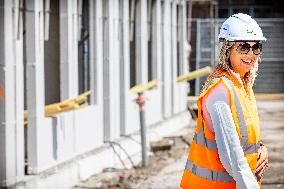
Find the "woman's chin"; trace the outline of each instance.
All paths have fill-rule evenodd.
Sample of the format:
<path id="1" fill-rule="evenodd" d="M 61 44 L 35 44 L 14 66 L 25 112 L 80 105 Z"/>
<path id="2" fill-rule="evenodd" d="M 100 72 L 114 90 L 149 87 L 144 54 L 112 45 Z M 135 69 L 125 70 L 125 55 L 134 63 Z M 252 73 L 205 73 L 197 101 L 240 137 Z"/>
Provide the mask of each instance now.
<path id="1" fill-rule="evenodd" d="M 253 67 L 251 63 L 251 65 L 245 64 L 247 65 L 243 65 L 241 69 L 243 70 L 240 70 L 244 73 L 245 73 L 249 72 L 252 68 Z"/>

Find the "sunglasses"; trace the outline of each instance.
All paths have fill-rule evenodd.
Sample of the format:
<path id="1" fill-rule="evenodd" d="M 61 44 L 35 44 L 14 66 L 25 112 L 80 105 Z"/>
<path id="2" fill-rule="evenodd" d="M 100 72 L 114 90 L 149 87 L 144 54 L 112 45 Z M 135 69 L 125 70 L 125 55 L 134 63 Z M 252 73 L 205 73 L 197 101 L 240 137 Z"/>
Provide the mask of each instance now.
<path id="1" fill-rule="evenodd" d="M 246 54 L 250 52 L 250 50 L 251 48 L 253 52 L 256 56 L 257 55 L 261 54 L 262 50 L 262 44 L 258 42 L 252 46 L 251 47 L 248 43 L 244 42 L 241 42 L 243 43 L 239 43 L 241 44 L 236 48 L 239 53 L 242 54 Z"/>

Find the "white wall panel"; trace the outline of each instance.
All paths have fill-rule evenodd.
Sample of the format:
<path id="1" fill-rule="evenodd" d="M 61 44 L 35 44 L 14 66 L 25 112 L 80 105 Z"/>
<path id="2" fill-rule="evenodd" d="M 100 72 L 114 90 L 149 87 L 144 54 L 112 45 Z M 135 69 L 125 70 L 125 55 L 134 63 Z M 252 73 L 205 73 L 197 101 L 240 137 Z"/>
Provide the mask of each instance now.
<path id="1" fill-rule="evenodd" d="M 78 26 L 77 21 L 78 23 L 77 12 L 77 0 L 60 0 L 60 82 L 61 80 L 60 86 L 60 90 L 61 100 L 69 99 L 78 95 Z"/>
<path id="2" fill-rule="evenodd" d="M 75 153 L 78 154 L 86 152 L 98 147 L 103 144 L 103 128 L 101 124 L 99 123 L 102 123 L 102 117 L 98 116 L 98 111 L 97 107 L 93 106 L 91 106 L 84 108 L 76 111 L 75 110 L 73 115 L 74 124 L 74 138 L 73 140 L 75 144 Z M 68 128 L 69 125 L 64 126 Z"/>
<path id="3" fill-rule="evenodd" d="M 103 95 L 104 101 L 104 140 L 106 141 L 115 139 L 119 137 L 120 133 L 120 110 L 119 108 L 120 104 L 119 100 L 120 96 L 119 89 L 119 54 L 119 36 L 118 29 L 119 7 L 118 0 L 108 0 L 104 1 L 103 0 L 104 6 L 104 52 L 103 75 L 103 83 L 104 91 Z"/>
<path id="4" fill-rule="evenodd" d="M 0 44 L 2 48 L 0 50 L 0 121 L 0 187 L 10 185 L 22 179 L 24 175 L 24 148 L 23 113 L 23 72 L 22 37 L 17 40 L 18 28 L 18 21 L 20 21 L 19 12 L 19 1 L 0 1 Z M 19 32 L 21 32 L 23 28 L 19 28 Z"/>
<path id="5" fill-rule="evenodd" d="M 177 78 L 179 73 L 177 73 L 178 71 L 178 55 L 179 55 L 177 50 L 178 50 L 177 42 L 178 38 L 177 36 L 178 32 L 178 24 L 177 20 L 179 19 L 177 13 L 178 13 L 176 0 L 175 2 L 174 0 L 171 7 L 172 11 L 171 19 L 172 21 L 172 29 L 171 27 L 172 35 L 172 105 L 171 103 L 172 109 L 172 113 L 175 114 L 179 112 L 180 112 L 179 105 L 179 98 L 180 100 L 179 91 L 179 85 L 176 81 L 176 77 Z"/>
<path id="6" fill-rule="evenodd" d="M 148 32 L 147 26 L 148 28 L 147 19 L 147 1 L 145 0 L 136 0 L 136 4 L 135 23 L 136 21 L 135 28 L 136 47 L 135 45 L 136 54 L 135 52 L 136 58 L 136 84 L 144 84 L 148 82 L 148 37 L 147 30 Z"/>
<path id="7" fill-rule="evenodd" d="M 172 116 L 171 115 L 172 96 L 171 98 L 172 91 L 171 84 L 173 82 L 172 73 L 172 64 L 171 60 L 172 55 L 171 46 L 171 6 L 170 1 L 164 1 L 163 4 L 163 8 L 162 6 L 163 11 L 162 18 L 163 22 L 162 27 L 163 25 L 163 46 L 162 44 L 163 50 L 162 73 L 163 96 L 163 103 L 162 101 L 163 109 L 163 116 L 166 117 Z"/>

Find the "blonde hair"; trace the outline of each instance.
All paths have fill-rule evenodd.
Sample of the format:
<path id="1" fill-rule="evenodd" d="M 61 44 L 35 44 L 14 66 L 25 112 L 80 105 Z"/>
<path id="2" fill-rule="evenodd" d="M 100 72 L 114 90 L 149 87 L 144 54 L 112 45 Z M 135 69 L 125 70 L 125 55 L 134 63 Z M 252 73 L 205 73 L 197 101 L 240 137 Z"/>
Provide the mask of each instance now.
<path id="1" fill-rule="evenodd" d="M 215 69 L 221 71 L 225 71 L 229 72 L 230 67 L 231 67 L 229 58 L 228 54 L 228 50 L 233 47 L 234 44 L 236 44 L 236 42 L 226 41 L 222 41 L 224 42 L 220 42 L 218 60 L 216 66 L 215 64 Z M 261 59 L 261 56 L 259 56 L 255 63 L 253 65 L 252 69 L 244 75 L 244 80 L 246 84 L 250 83 L 252 87 L 253 86 L 256 76 L 257 78 L 258 65 Z"/>

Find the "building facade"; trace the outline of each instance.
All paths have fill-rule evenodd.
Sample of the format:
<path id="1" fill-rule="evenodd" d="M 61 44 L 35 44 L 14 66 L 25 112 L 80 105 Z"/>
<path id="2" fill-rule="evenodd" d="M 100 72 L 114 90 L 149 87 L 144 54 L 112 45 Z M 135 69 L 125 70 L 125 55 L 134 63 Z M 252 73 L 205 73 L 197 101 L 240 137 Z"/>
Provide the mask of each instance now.
<path id="1" fill-rule="evenodd" d="M 144 93 L 148 100 L 145 107 L 147 128 L 168 119 L 181 116 L 186 109 L 186 97 L 189 89 L 186 83 L 177 83 L 175 78 L 189 71 L 187 58 L 188 50 L 186 41 L 187 36 L 186 17 L 187 4 L 185 0 L 32 0 L 1 0 L 0 5 L 0 59 L 0 121 L 1 125 L 0 136 L 0 180 L 1 186 L 12 186 L 25 181 L 32 176 L 39 175 L 48 170 L 77 158 L 81 160 L 83 155 L 93 150 L 101 148 L 109 142 L 118 140 L 122 137 L 139 131 L 139 117 L 138 108 L 134 101 L 137 95 L 130 92 L 130 88 L 139 84 L 144 84 L 152 80 L 158 80 L 158 87 Z M 87 106 L 46 117 L 45 107 L 50 104 L 73 98 L 84 92 L 92 90 Z M 113 165 L 114 153 L 107 153 L 106 159 L 99 158 L 95 161 L 84 161 L 80 169 L 86 170 L 81 178 L 85 178 L 99 171 L 105 166 Z M 130 148 L 130 154 L 138 153 L 140 148 Z M 24 128 L 24 110 L 27 111 L 27 124 Z M 182 122 L 172 122 L 170 127 L 174 128 Z M 39 182 L 29 188 L 42 188 Z M 70 168 L 74 172 L 78 170 Z"/>

